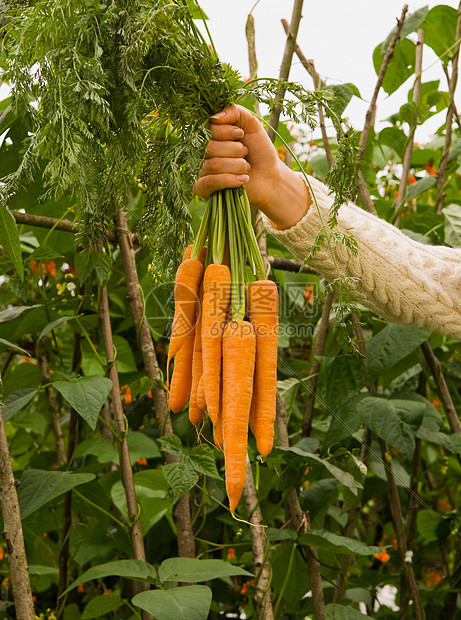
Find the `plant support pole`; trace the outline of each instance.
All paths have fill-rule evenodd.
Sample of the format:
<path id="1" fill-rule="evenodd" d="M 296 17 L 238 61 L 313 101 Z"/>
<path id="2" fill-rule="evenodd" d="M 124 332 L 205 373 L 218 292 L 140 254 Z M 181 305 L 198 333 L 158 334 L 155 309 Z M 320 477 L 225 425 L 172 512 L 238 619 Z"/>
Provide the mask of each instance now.
<path id="1" fill-rule="evenodd" d="M 166 436 L 173 433 L 165 392 L 161 383 L 161 376 L 158 364 L 153 339 L 144 312 L 144 308 L 136 265 L 135 254 L 132 245 L 125 214 L 122 210 L 117 213 L 117 236 L 123 261 L 127 291 L 127 297 L 139 339 L 145 371 L 152 383 L 152 399 L 159 426 Z M 183 557 L 195 557 L 195 545 L 191 521 L 189 493 L 186 493 L 176 504 L 173 515 L 176 523 L 178 542 L 178 556 Z M 166 458 L 168 463 L 179 462 L 181 457 L 167 453 Z"/>
<path id="2" fill-rule="evenodd" d="M 294 0 L 289 32 L 287 38 L 279 76 L 280 79 L 288 80 L 300 22 L 302 16 L 303 0 Z M 274 128 L 276 130 L 278 125 L 281 112 L 281 108 L 280 104 L 276 104 L 271 118 L 269 122 L 269 126 L 267 132 L 273 142 L 275 138 Z M 286 91 L 282 88 L 276 93 L 276 100 L 283 101 Z"/>
<path id="3" fill-rule="evenodd" d="M 16 482 L 12 470 L 7 439 L 2 413 L 0 408 L 0 496 L 3 520 L 3 536 L 7 553 L 16 614 L 16 618 L 23 620 L 34 620 L 35 616 L 25 550 L 21 518 L 19 507 Z"/>

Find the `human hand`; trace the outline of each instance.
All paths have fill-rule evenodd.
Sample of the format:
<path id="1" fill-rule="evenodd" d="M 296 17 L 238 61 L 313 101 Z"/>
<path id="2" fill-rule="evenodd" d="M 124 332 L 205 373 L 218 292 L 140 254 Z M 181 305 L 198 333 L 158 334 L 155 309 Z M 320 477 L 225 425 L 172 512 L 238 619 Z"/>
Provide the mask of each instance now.
<path id="1" fill-rule="evenodd" d="M 206 200 L 214 191 L 226 188 L 235 188 L 244 185 L 251 204 L 265 213 L 278 229 L 284 229 L 292 226 L 300 220 L 307 211 L 308 205 L 308 196 L 304 183 L 300 177 L 281 162 L 272 143 L 260 122 L 244 107 L 237 105 L 227 107 L 220 113 L 211 118 L 211 126 L 212 134 L 201 175 L 194 187 L 194 192 Z"/>

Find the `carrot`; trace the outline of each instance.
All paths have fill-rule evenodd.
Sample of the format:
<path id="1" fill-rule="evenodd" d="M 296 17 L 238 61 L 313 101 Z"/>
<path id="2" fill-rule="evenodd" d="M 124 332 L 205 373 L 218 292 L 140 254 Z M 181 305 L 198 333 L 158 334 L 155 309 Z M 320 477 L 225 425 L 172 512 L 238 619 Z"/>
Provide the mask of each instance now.
<path id="1" fill-rule="evenodd" d="M 203 287 L 200 285 L 199 296 L 199 303 L 198 310 L 199 314 L 196 325 L 193 349 L 192 362 L 192 382 L 189 407 L 189 419 L 195 426 L 203 419 L 205 407 L 199 407 L 197 398 L 198 394 L 198 385 L 203 373 L 202 358 L 201 329 L 201 310 L 203 294 Z"/>
<path id="2" fill-rule="evenodd" d="M 225 265 L 210 264 L 205 270 L 203 288 L 204 292 L 202 308 L 202 352 L 203 374 L 203 384 L 207 409 L 213 424 L 217 422 L 220 404 L 220 388 L 222 345 L 222 334 L 224 327 L 224 323 L 229 302 L 231 277 L 229 268 Z"/>
<path id="3" fill-rule="evenodd" d="M 179 267 L 176 274 L 174 293 L 175 299 L 175 310 L 168 354 L 168 364 L 171 359 L 179 350 L 181 346 L 185 341 L 188 335 L 193 330 L 195 314 L 198 296 L 198 291 L 203 272 L 203 266 L 200 260 L 186 259 Z"/>
<path id="4" fill-rule="evenodd" d="M 205 411 L 206 409 L 206 404 L 204 388 L 203 379 L 203 371 L 202 374 L 199 380 L 197 388 L 197 405 L 199 409 Z M 203 363 L 203 350 L 202 352 L 202 365 Z"/>
<path id="5" fill-rule="evenodd" d="M 217 420 L 213 427 L 213 437 L 214 443 L 217 448 L 222 451 L 223 449 L 223 435 L 222 414 L 222 410 L 220 407 Z"/>
<path id="6" fill-rule="evenodd" d="M 191 330 L 175 357 L 175 362 L 171 381 L 168 406 L 174 413 L 178 413 L 186 407 L 191 390 L 192 380 L 192 366 L 191 361 L 193 353 L 193 349 L 195 336 L 195 330 Z"/>
<path id="7" fill-rule="evenodd" d="M 276 413 L 277 367 L 278 333 L 278 293 L 276 284 L 269 280 L 258 280 L 248 285 L 248 297 L 249 319 L 254 328 L 256 336 L 256 353 L 253 398 L 250 416 L 250 427 L 256 439 L 258 452 L 265 458 L 272 450 L 274 434 L 274 424 Z"/>
<path id="8" fill-rule="evenodd" d="M 223 371 L 222 404 L 223 439 L 224 448 L 226 479 L 226 487 L 231 513 L 233 514 L 243 491 L 246 469 L 246 458 L 249 414 L 252 399 L 255 358 L 256 340 L 253 326 L 247 321 L 240 320 L 228 323 L 225 328 L 223 338 Z"/>
<path id="9" fill-rule="evenodd" d="M 183 263 L 186 259 L 190 259 L 193 247 L 194 244 L 191 244 L 186 247 L 183 254 L 182 261 Z M 204 264 L 206 256 L 207 248 L 207 246 L 203 246 L 200 255 L 199 260 Z"/>

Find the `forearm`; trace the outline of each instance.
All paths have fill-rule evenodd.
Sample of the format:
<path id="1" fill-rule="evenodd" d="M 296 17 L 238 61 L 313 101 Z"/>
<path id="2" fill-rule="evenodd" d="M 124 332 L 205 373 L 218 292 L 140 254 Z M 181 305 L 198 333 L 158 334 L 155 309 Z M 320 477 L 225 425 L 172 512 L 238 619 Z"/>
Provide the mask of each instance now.
<path id="1" fill-rule="evenodd" d="M 403 234 L 394 227 L 353 205 L 344 205 L 339 211 L 338 230 L 353 236 L 358 243 L 358 254 L 355 258 L 343 243 L 332 242 L 333 257 L 326 243 L 309 263 L 331 281 L 338 276 L 357 278 L 351 281 L 351 286 L 361 302 L 384 318 L 394 322 L 419 326 L 461 338 L 461 250 L 419 244 Z M 316 204 L 311 204 L 307 212 L 295 226 L 281 231 L 267 223 L 269 230 L 301 259 L 305 259 L 322 225 Z M 329 209 L 333 200 L 325 186 L 317 180 L 310 178 L 317 203 L 325 223 L 327 222 Z"/>

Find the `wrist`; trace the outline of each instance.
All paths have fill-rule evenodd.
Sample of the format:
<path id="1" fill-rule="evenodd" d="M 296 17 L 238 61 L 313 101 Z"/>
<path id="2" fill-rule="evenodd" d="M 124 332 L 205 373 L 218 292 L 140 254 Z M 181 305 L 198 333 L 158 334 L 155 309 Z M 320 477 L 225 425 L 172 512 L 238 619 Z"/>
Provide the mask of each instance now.
<path id="1" fill-rule="evenodd" d="M 282 230 L 290 228 L 297 224 L 306 214 L 312 202 L 311 196 L 306 184 L 300 175 L 293 171 L 281 162 L 277 169 L 271 177 L 270 190 L 264 204 L 257 206 L 271 221 L 275 228 Z"/>

